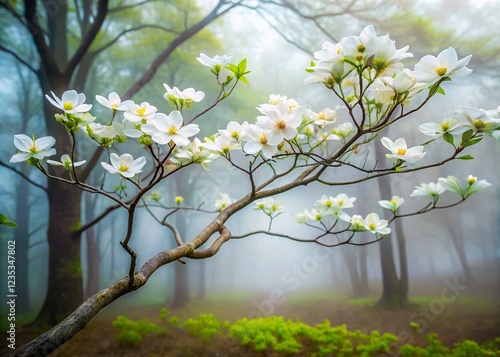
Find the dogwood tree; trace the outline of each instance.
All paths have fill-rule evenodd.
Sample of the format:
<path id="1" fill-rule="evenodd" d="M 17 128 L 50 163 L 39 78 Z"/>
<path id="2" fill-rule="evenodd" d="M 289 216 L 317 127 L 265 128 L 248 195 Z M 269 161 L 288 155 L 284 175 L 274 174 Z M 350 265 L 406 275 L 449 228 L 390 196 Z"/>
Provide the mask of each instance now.
<path id="1" fill-rule="evenodd" d="M 160 113 L 155 105 L 145 102 L 122 101 L 116 92 L 96 97 L 97 102 L 109 110 L 107 119 L 95 117 L 85 95 L 70 89 L 61 94 L 51 93 L 46 95 L 48 101 L 61 111 L 54 117 L 67 131 L 73 144 L 68 152 L 56 153 L 53 147 L 56 140 L 49 136 L 41 138 L 20 134 L 14 136 L 14 145 L 19 151 L 11 157 L 11 162 L 26 162 L 50 178 L 106 198 L 128 214 L 127 231 L 120 244 L 130 257 L 127 276 L 88 299 L 67 318 L 49 331 L 11 354 L 18 356 L 46 354 L 56 349 L 82 329 L 101 309 L 120 297 L 143 286 L 159 267 L 183 258 L 204 259 L 213 256 L 229 240 L 263 233 L 269 235 L 331 247 L 342 245 L 365 245 L 379 241 L 389 234 L 394 220 L 457 205 L 491 184 L 472 175 L 462 178 L 452 176 L 438 177 L 432 183 L 425 182 L 410 192 L 402 192 L 377 202 L 364 201 L 371 206 L 371 212 L 363 216 L 356 211 L 357 198 L 338 191 L 332 195 L 330 187 L 357 184 L 381 177 L 431 169 L 451 161 L 472 159 L 466 148 L 479 143 L 486 136 L 500 139 L 500 107 L 490 111 L 473 108 L 460 109 L 451 115 L 414 128 L 421 133 L 420 142 L 409 142 L 403 137 L 388 137 L 383 133 L 388 127 L 409 119 L 438 94 L 445 94 L 441 84 L 472 73 L 468 66 L 471 55 L 460 59 L 453 48 L 446 49 L 436 56 L 426 55 L 411 69 L 405 67 L 404 60 L 412 56 L 408 46 L 398 49 L 389 35 L 379 36 L 371 25 L 356 36 L 349 36 L 336 43 L 325 42 L 320 50 L 314 53 L 315 60 L 308 69 L 307 83 L 321 86 L 332 95 L 336 109 L 326 108 L 314 112 L 314 103 L 301 103 L 282 95 L 270 95 L 269 101 L 258 106 L 255 121 L 233 120 L 209 137 L 197 138 L 203 118 L 216 106 L 228 98 L 241 81 L 248 84 L 246 59 L 234 64 L 228 55 L 209 57 L 201 53 L 198 61 L 212 72 L 218 87 L 217 99 L 194 117 L 187 117 L 186 109 L 204 100 L 204 93 L 193 88 L 181 89 L 165 84 L 164 96 L 174 109 L 169 113 Z M 186 168 L 198 165 L 198 170 L 209 170 L 215 160 L 221 160 L 242 174 L 249 189 L 234 198 L 223 192 L 210 209 L 187 206 L 179 195 L 169 204 L 162 203 L 154 189 L 172 179 Z M 305 239 L 273 230 L 273 219 L 284 213 L 284 206 L 278 195 L 312 183 L 322 184 L 326 192 L 310 202 L 312 206 L 292 215 L 297 224 L 305 224 L 315 233 L 315 237 Z M 170 229 L 178 247 L 165 251 L 161 250 L 139 267 L 133 246 L 140 243 L 141 237 L 132 235 L 138 210 L 144 208 L 149 210 L 159 222 Z M 77 151 L 77 140 L 91 140 L 107 150 L 109 159 L 102 162 L 103 182 L 98 188 L 79 179 L 79 168 L 85 166 L 85 160 Z M 172 222 L 172 216 L 184 210 L 196 210 L 213 218 L 195 237 L 183 237 Z M 269 218 L 268 229 L 243 232 L 233 229 L 231 217 L 244 209 L 257 209 Z M 359 163 L 354 154 L 361 149 L 382 146 L 387 150 L 385 156 Z M 437 162 L 427 155 L 426 146 L 431 142 L 437 142 L 448 147 L 450 154 Z M 423 196 L 419 210 L 405 210 L 404 202 Z M 358 173 L 343 181 L 334 173 L 347 168 Z M 107 181 L 114 178 L 120 181 L 113 191 L 105 189 Z M 60 176 L 49 173 L 47 164 L 61 167 Z M 130 142 L 143 152 L 135 156 L 129 153 Z M 392 211 L 392 219 L 380 219 L 382 209 Z M 47 158 L 62 154 L 60 162 Z M 440 198 L 445 195 L 449 196 L 445 203 Z"/>

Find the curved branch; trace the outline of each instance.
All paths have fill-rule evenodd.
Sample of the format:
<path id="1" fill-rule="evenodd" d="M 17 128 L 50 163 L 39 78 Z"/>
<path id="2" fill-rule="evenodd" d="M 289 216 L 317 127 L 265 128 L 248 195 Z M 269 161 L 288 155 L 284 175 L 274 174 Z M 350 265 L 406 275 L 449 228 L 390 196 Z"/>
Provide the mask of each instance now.
<path id="1" fill-rule="evenodd" d="M 117 204 L 116 205 L 110 206 L 105 209 L 102 213 L 94 218 L 90 221 L 85 224 L 79 229 L 75 233 L 79 235 L 83 233 L 83 232 L 96 224 L 110 213 L 118 208 L 123 206 Z"/>
<path id="2" fill-rule="evenodd" d="M 163 31 L 175 34 L 180 34 L 176 31 L 159 25 L 151 24 L 145 24 L 131 28 L 125 30 L 120 33 L 112 40 L 95 51 L 94 52 L 95 56 L 96 55 L 107 49 L 117 42 L 121 37 L 130 32 L 137 31 L 146 28 L 151 28 L 163 30 Z"/>
<path id="3" fill-rule="evenodd" d="M 210 248 L 205 249 L 193 252 L 185 257 L 193 259 L 204 259 L 210 257 L 214 255 L 220 250 L 221 246 L 231 238 L 231 234 L 229 230 L 224 226 L 221 231 L 221 235 L 214 241 Z"/>
<path id="4" fill-rule="evenodd" d="M 78 64 L 79 64 L 100 30 L 108 12 L 108 0 L 99 0 L 97 6 L 97 13 L 91 26 L 87 33 L 81 41 L 79 46 L 69 61 L 65 70 L 64 71 L 64 76 L 70 78 Z"/>
<path id="5" fill-rule="evenodd" d="M 132 86 L 124 95 L 124 99 L 128 99 L 132 97 L 152 79 L 160 67 L 170 56 L 176 48 L 189 39 L 213 21 L 239 4 L 233 4 L 219 13 L 220 8 L 228 2 L 225 0 L 219 0 L 217 4 L 211 12 L 204 18 L 202 20 L 183 32 L 168 45 L 166 49 L 159 54 L 152 63 L 149 68 Z"/>
<path id="6" fill-rule="evenodd" d="M 18 54 L 11 50 L 1 45 L 0 46 L 0 50 L 10 54 L 11 55 L 18 61 L 28 68 L 30 70 L 35 74 L 38 74 L 38 71 L 29 63 L 20 57 Z"/>
<path id="7" fill-rule="evenodd" d="M 181 246 L 184 244 L 182 237 L 180 233 L 176 227 L 172 224 L 165 221 L 161 223 L 166 226 L 171 230 L 178 245 Z"/>
<path id="8" fill-rule="evenodd" d="M 0 166 L 2 166 L 12 171 L 23 178 L 25 180 L 31 184 L 41 189 L 46 193 L 47 193 L 47 188 L 44 186 L 34 181 L 27 176 L 23 173 L 19 171 L 16 170 L 2 161 L 0 159 Z"/>
<path id="9" fill-rule="evenodd" d="M 287 42 L 291 44 L 308 55 L 312 52 L 308 49 L 302 46 L 302 45 L 286 36 L 286 34 L 273 24 L 262 14 L 262 12 L 257 9 L 256 11 L 259 16 L 266 21 L 267 24 L 275 31 Z"/>
<path id="10" fill-rule="evenodd" d="M 43 30 L 38 21 L 37 10 L 37 1 L 25 0 L 24 3 L 24 17 L 27 23 L 27 27 L 29 30 L 36 46 L 41 61 L 46 73 L 50 76 L 57 76 L 62 74 L 57 64 L 57 62 L 47 43 Z"/>
<path id="11" fill-rule="evenodd" d="M 144 0 L 137 3 L 128 5 L 124 5 L 115 7 L 108 10 L 109 13 L 114 13 L 118 12 L 132 8 L 137 7 L 150 2 L 157 1 L 155 0 Z"/>

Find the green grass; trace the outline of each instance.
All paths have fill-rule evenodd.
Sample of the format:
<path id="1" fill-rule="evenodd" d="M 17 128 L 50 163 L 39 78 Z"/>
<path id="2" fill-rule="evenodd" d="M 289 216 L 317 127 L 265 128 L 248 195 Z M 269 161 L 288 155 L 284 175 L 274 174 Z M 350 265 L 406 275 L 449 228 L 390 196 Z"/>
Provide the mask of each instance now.
<path id="1" fill-rule="evenodd" d="M 447 356 L 456 357 L 479 356 L 496 356 L 500 351 L 500 338 L 481 344 L 468 340 L 461 341 L 452 348 L 445 347 L 436 334 L 427 334 L 427 345 L 423 347 L 409 344 L 401 345 L 395 335 L 387 333 L 382 334 L 375 330 L 368 334 L 364 333 L 359 330 L 352 331 L 347 329 L 346 325 L 336 326 L 331 326 L 328 320 L 315 325 L 310 325 L 297 320 L 286 320 L 281 316 L 272 316 L 253 319 L 241 318 L 232 323 L 219 321 L 213 314 L 201 314 L 199 318 L 190 318 L 181 323 L 176 323 L 168 328 L 174 329 L 179 328 L 185 329 L 193 336 L 200 339 L 205 343 L 209 342 L 214 338 L 230 339 L 240 344 L 243 350 L 250 348 L 257 353 L 271 354 L 275 356 L 288 356 L 293 355 L 319 357 L 323 356 L 362 357 L 378 356 L 382 354 L 399 355 L 406 357 L 430 357 Z M 145 319 L 134 321 L 119 315 L 113 323 L 120 331 L 117 337 L 118 343 L 130 347 L 136 347 L 140 345 L 143 337 L 152 334 L 160 335 L 165 334 L 166 329 Z M 164 322 L 169 317 L 169 312 L 163 309 L 160 314 Z M 176 317 L 172 316 L 170 321 Z"/>

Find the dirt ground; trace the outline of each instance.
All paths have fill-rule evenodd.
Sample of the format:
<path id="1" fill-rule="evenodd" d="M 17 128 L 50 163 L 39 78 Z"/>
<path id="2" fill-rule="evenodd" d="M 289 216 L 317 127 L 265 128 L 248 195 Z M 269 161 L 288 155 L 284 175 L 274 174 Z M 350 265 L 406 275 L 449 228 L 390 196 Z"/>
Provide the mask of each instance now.
<path id="1" fill-rule="evenodd" d="M 346 324 L 349 330 L 360 330 L 366 333 L 376 330 L 392 333 L 400 337 L 400 344 L 409 343 L 425 346 L 425 334 L 436 333 L 444 344 L 450 347 L 455 343 L 467 339 L 483 342 L 500 336 L 500 301 L 497 296 L 481 297 L 466 295 L 457 296 L 454 302 L 439 296 L 413 299 L 412 305 L 404 309 L 382 309 L 373 307 L 373 299 L 360 299 L 352 301 L 333 299 L 324 294 L 312 294 L 287 301 L 275 307 L 274 315 L 281 315 L 293 320 L 298 319 L 311 324 L 321 323 L 325 319 L 330 320 L 332 326 Z M 186 330 L 171 327 L 160 319 L 161 305 L 142 307 L 120 303 L 105 310 L 90 322 L 77 336 L 51 355 L 60 357 L 131 356 L 143 356 L 147 357 L 162 356 L 270 356 L 274 354 L 259 354 L 227 337 L 218 337 L 209 342 L 204 342 L 199 338 L 190 336 Z M 190 317 L 197 317 L 202 313 L 213 313 L 218 319 L 232 321 L 256 313 L 255 302 L 262 302 L 263 298 L 256 296 L 244 297 L 219 296 L 192 302 L 187 308 L 171 311 L 169 316 L 177 316 L 182 321 Z M 112 322 L 120 313 L 131 319 L 147 318 L 151 321 L 167 327 L 167 334 L 160 336 L 147 336 L 138 347 L 119 347 L 116 338 L 118 330 L 112 326 Z M 17 334 L 17 345 L 21 345 L 42 331 L 23 327 Z M 411 321 L 419 322 L 422 331 L 414 332 L 409 325 Z M 2 355 L 7 351 L 2 349 Z"/>

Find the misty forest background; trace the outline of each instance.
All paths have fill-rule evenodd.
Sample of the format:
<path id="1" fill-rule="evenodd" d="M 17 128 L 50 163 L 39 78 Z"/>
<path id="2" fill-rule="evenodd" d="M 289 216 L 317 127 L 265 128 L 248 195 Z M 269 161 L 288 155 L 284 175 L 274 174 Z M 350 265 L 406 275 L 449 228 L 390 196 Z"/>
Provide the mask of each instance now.
<path id="1" fill-rule="evenodd" d="M 373 24 L 380 35 L 388 32 L 399 48 L 409 44 L 415 62 L 426 54 L 435 54 L 452 45 L 461 56 L 473 54 L 469 67 L 475 72 L 448 89 L 445 84 L 446 96 L 435 96 L 429 105 L 396 129 L 410 142 L 424 141 L 416 126 L 425 122 L 439 122 L 453 111 L 466 106 L 493 109 L 499 105 L 500 74 L 499 1 L 405 1 L 355 1 L 341 13 L 324 16 L 329 10 L 319 2 L 293 2 L 295 11 L 278 1 L 253 1 L 237 7 L 217 18 L 175 49 L 153 74 L 150 70 L 153 61 L 188 28 L 205 17 L 217 3 L 213 1 L 142 1 L 140 6 L 127 6 L 127 2 L 112 1 L 103 28 L 68 82 L 69 88 L 84 92 L 94 105 L 93 114 L 107 114 L 94 100 L 96 94 L 107 96 L 112 90 L 123 96 L 133 94 L 134 102 L 148 101 L 162 112 L 170 112 L 169 104 L 163 97 L 163 83 L 181 88 L 193 87 L 206 93 L 207 97 L 201 104 L 195 104 L 189 113 L 195 115 L 216 97 L 213 75 L 195 60 L 199 53 L 232 55 L 236 61 L 247 57 L 250 86 L 240 86 L 234 95 L 202 120 L 200 137 L 211 134 L 231 120 L 252 122 L 258 113 L 255 107 L 267 101 L 270 94 L 286 95 L 317 112 L 338 105 L 324 88 L 304 85 L 303 81 L 313 53 L 327 40 L 334 42 L 347 35 L 357 35 L 367 24 Z M 380 243 L 362 247 L 346 246 L 328 249 L 263 235 L 228 242 L 213 259 L 170 264 L 160 269 L 141 290 L 122 298 L 129 303 L 164 304 L 172 308 L 182 307 L 192 300 L 236 294 L 253 306 L 256 317 L 270 308 L 261 305 L 277 288 L 287 297 L 312 292 L 329 296 L 379 296 L 391 289 L 404 298 L 389 298 L 386 302 L 404 306 L 405 297 L 439 294 L 446 281 L 459 280 L 469 291 L 498 297 L 500 246 L 500 170 L 497 145 L 478 145 L 470 149 L 476 160 L 455 162 L 440 168 L 403 176 L 392 175 L 389 184 L 379 187 L 373 183 L 354 187 L 330 188 L 311 185 L 279 197 L 285 204 L 285 213 L 274 219 L 273 230 L 308 237 L 315 233 L 293 221 L 292 215 L 311 205 L 324 194 L 335 196 L 342 191 L 356 198 L 356 213 L 367 214 L 380 198 L 389 199 L 391 193 L 406 197 L 408 205 L 418 206 L 422 201 L 408 198 L 415 186 L 451 174 L 463 179 L 470 173 L 488 181 L 493 185 L 456 208 L 407 219 Z M 17 319 L 25 324 L 40 319 L 55 322 L 66 313 L 46 303 L 65 305 L 65 294 L 76 304 L 127 274 L 129 257 L 119 244 L 126 229 L 126 214 L 117 209 L 81 234 L 74 248 L 60 247 L 62 259 L 54 268 L 49 262 L 50 237 L 49 226 L 49 184 L 42 174 L 22 164 L 10 166 L 7 161 L 16 152 L 12 142 L 13 134 L 53 135 L 54 124 L 49 123 L 40 71 L 41 61 L 25 28 L 5 9 L 16 2 L 6 2 L 0 9 L 0 105 L 2 112 L 0 123 L 0 211 L 20 226 L 16 229 L 0 226 L 2 252 L 6 252 L 7 240 L 16 239 Z M 185 172 L 182 177 L 159 190 L 162 202 L 171 206 L 176 195 L 184 196 L 186 205 L 200 205 L 211 210 L 221 191 L 237 197 L 243 194 L 239 185 L 239 174 L 220 161 L 207 172 L 198 166 Z M 145 209 L 138 214 L 132 245 L 138 255 L 139 266 L 156 252 L 176 246 L 171 232 L 157 223 Z M 54 53 L 61 64 L 65 61 L 64 51 L 71 53 L 80 44 L 80 34 L 90 25 L 84 8 L 77 8 L 69 1 L 67 22 L 49 33 L 65 37 L 67 48 Z M 56 231 L 78 231 L 111 205 L 106 199 L 85 193 L 81 197 L 80 221 L 62 220 Z M 246 210 L 232 220 L 231 231 L 237 235 L 256 229 L 267 229 L 268 221 L 261 212 Z M 196 212 L 184 212 L 176 218 L 176 226 L 187 238 L 195 235 L 210 218 Z M 54 290 L 55 301 L 50 296 L 49 273 L 73 282 Z M 102 181 L 104 153 L 87 180 L 96 184 Z M 0 295 L 6 296 L 6 253 L 0 256 L 1 280 Z M 94 143 L 82 140 L 79 157 L 88 159 L 95 150 Z M 147 72 L 154 76 L 141 87 L 136 84 Z M 429 145 L 428 155 L 439 155 L 440 145 Z M 383 273 L 392 283 L 382 289 Z M 399 137 L 395 129 L 391 129 L 390 136 Z M 7 307 L 3 303 L 0 309 L 2 317 Z"/>

